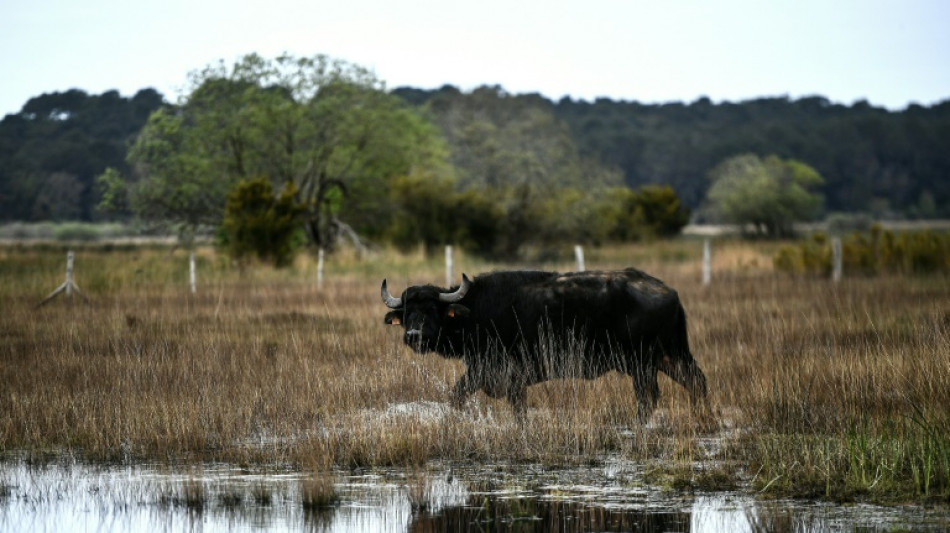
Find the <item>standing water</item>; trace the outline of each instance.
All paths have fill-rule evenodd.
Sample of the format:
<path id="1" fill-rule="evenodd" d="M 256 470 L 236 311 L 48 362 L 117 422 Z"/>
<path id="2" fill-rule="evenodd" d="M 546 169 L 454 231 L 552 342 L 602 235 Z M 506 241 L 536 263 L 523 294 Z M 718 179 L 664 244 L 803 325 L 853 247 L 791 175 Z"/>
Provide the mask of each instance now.
<path id="1" fill-rule="evenodd" d="M 694 532 L 947 530 L 950 526 L 950 513 L 913 507 L 846 506 L 798 501 L 762 501 L 734 493 L 694 494 L 673 493 L 636 483 L 633 465 L 616 464 L 587 468 L 554 469 L 537 466 L 503 466 L 435 467 L 422 471 L 374 470 L 328 474 L 328 503 L 316 504 L 305 488 L 314 484 L 314 475 L 287 471 L 255 472 L 219 465 L 170 470 L 146 466 L 94 466 L 58 463 L 34 467 L 21 461 L 0 463 L 0 531 L 263 531 L 484 531 L 597 531 Z"/>

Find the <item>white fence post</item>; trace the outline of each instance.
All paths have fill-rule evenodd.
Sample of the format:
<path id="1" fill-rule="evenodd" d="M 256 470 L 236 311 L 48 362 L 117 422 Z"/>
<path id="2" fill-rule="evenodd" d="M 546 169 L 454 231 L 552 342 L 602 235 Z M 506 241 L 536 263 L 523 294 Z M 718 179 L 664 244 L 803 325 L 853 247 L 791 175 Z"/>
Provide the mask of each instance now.
<path id="1" fill-rule="evenodd" d="M 585 272 L 585 262 L 583 249 L 581 245 L 576 245 L 574 249 L 575 253 L 575 257 L 577 265 L 577 272 Z"/>
<path id="2" fill-rule="evenodd" d="M 452 287 L 454 279 L 454 266 L 453 249 L 451 245 L 446 245 L 445 249 L 446 287 Z"/>
<path id="3" fill-rule="evenodd" d="M 317 288 L 321 289 L 323 285 L 324 272 L 325 260 L 325 250 L 321 247 L 318 251 L 317 278 Z"/>
<path id="4" fill-rule="evenodd" d="M 703 285 L 706 286 L 710 285 L 711 281 L 711 242 L 708 238 L 704 240 L 703 251 L 702 280 Z"/>
<path id="5" fill-rule="evenodd" d="M 67 258 L 66 279 L 64 284 L 65 288 L 65 292 L 67 296 L 72 297 L 72 290 L 74 286 L 73 277 L 74 257 L 74 253 L 70 250 L 67 254 Z"/>
<path id="6" fill-rule="evenodd" d="M 842 243 L 840 237 L 834 237 L 832 241 L 833 263 L 832 278 L 834 282 L 839 282 L 842 276 Z"/>
<path id="7" fill-rule="evenodd" d="M 191 251 L 189 258 L 189 269 L 190 289 L 192 294 L 196 294 L 196 267 L 195 252 Z"/>

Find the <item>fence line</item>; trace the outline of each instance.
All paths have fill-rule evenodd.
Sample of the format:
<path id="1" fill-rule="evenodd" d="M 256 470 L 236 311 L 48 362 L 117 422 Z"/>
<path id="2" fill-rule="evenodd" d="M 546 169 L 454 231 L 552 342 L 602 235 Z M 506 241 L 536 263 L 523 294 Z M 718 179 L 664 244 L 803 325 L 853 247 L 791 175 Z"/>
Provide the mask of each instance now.
<path id="1" fill-rule="evenodd" d="M 44 305 L 61 293 L 65 293 L 67 297 L 72 297 L 73 291 L 77 294 L 88 304 L 88 299 L 80 290 L 73 278 L 75 253 L 71 250 L 67 253 L 66 276 L 65 281 L 38 304 L 37 308 Z M 831 239 L 832 253 L 832 273 L 831 278 L 833 282 L 840 282 L 843 276 L 843 252 L 842 241 L 838 236 Z M 703 240 L 702 273 L 702 286 L 709 286 L 712 281 L 712 246 L 711 239 L 707 238 Z M 447 287 L 453 286 L 455 265 L 454 260 L 454 250 L 452 245 L 445 245 L 445 278 Z M 192 250 L 189 255 L 189 277 L 191 294 L 197 294 L 197 280 L 196 253 Z M 321 247 L 318 252 L 318 257 L 316 281 L 318 290 L 323 288 L 325 265 L 325 250 Z M 584 251 L 582 245 L 575 245 L 574 250 L 577 272 L 584 272 L 586 268 Z"/>

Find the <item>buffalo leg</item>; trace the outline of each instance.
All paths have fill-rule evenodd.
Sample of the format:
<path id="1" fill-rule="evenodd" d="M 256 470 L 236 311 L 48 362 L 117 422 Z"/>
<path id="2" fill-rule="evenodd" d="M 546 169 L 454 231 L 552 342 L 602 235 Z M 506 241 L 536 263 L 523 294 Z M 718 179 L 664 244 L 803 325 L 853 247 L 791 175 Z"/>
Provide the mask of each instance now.
<path id="1" fill-rule="evenodd" d="M 633 372 L 633 377 L 638 406 L 637 419 L 642 423 L 648 422 L 657 404 L 659 394 L 659 390 L 657 378 L 657 368 L 653 366 L 646 366 Z"/>
<path id="2" fill-rule="evenodd" d="M 455 383 L 452 400 L 453 406 L 460 410 L 463 407 L 466 401 L 478 389 L 470 373 L 467 372 Z"/>
<path id="3" fill-rule="evenodd" d="M 707 400 L 707 387 L 705 375 L 692 357 L 687 355 L 688 359 L 681 358 L 674 362 L 668 357 L 663 357 L 660 362 L 660 369 L 689 392 L 692 405 L 695 408 L 705 404 Z"/>
<path id="4" fill-rule="evenodd" d="M 511 384 L 506 393 L 507 400 L 510 402 L 514 410 L 515 415 L 518 421 L 523 424 L 526 419 L 526 387 L 522 385 L 517 385 Z"/>

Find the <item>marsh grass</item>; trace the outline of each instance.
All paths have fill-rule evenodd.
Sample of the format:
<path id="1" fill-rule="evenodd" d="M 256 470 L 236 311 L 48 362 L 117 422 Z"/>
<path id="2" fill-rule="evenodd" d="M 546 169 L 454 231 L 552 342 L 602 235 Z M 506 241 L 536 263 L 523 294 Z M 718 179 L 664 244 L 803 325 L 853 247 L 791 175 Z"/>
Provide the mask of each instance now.
<path id="1" fill-rule="evenodd" d="M 320 512 L 325 511 L 337 505 L 341 500 L 340 496 L 336 489 L 335 478 L 332 473 L 322 472 L 315 472 L 301 482 L 301 502 L 304 510 L 312 512 Z"/>
<path id="2" fill-rule="evenodd" d="M 209 499 L 208 492 L 202 480 L 192 477 L 181 481 L 178 485 L 173 485 L 164 487 L 160 490 L 158 498 L 160 505 L 187 509 L 189 512 L 200 513 L 204 512 L 209 503 Z"/>
<path id="3" fill-rule="evenodd" d="M 405 485 L 407 497 L 411 508 L 414 513 L 425 512 L 431 509 L 434 503 L 433 486 L 433 482 L 428 472 L 420 470 L 410 470 L 407 476 Z"/>
<path id="4" fill-rule="evenodd" d="M 847 279 L 840 283 L 794 279 L 771 273 L 772 248 L 733 243 L 717 245 L 713 285 L 700 285 L 701 243 L 679 242 L 588 251 L 588 266 L 599 268 L 638 266 L 677 288 L 687 310 L 692 349 L 708 379 L 714 421 L 697 418 L 683 389 L 661 376 L 660 408 L 646 428 L 635 423 L 636 401 L 631 379 L 613 373 L 596 380 L 556 380 L 529 388 L 527 422 L 519 425 L 506 403 L 478 394 L 459 412 L 446 406 L 452 385 L 464 369 L 459 362 L 410 352 L 383 323 L 378 282 L 386 276 L 394 287 L 443 280 L 441 258 L 381 251 L 371 258 L 338 255 L 329 262 L 323 290 L 315 288 L 315 260 L 302 256 L 288 271 L 259 266 L 239 269 L 210 249 L 199 249 L 199 288 L 195 296 L 187 290 L 187 252 L 162 247 L 77 247 L 75 281 L 91 299 L 90 305 L 61 298 L 38 310 L 34 304 L 63 281 L 64 247 L 0 247 L 0 451 L 40 455 L 70 453 L 91 461 L 126 462 L 146 461 L 188 466 L 210 461 L 253 466 L 287 465 L 314 474 L 301 488 L 304 502 L 332 501 L 332 469 L 391 465 L 417 471 L 431 461 L 587 464 L 611 455 L 649 464 L 656 477 L 683 491 L 747 485 L 765 494 L 887 501 L 950 501 L 950 282 L 946 277 Z M 455 261 L 471 274 L 503 267 L 479 262 L 460 254 Z M 543 268 L 572 270 L 570 251 Z M 176 488 L 176 503 L 203 500 Z"/>

